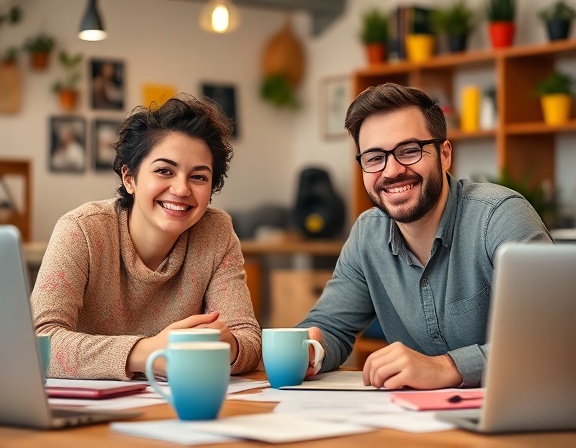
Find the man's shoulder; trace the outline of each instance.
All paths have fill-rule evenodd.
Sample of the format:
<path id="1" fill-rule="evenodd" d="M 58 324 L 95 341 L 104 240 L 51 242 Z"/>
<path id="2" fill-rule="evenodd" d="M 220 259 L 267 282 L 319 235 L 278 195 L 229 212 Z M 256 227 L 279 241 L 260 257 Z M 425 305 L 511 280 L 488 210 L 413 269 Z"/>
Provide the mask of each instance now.
<path id="1" fill-rule="evenodd" d="M 507 199 L 515 197 L 518 198 L 524 198 L 521 194 L 509 188 L 498 184 L 487 182 L 476 182 L 466 179 L 461 179 L 457 181 L 457 189 L 458 197 L 465 200 L 473 200 L 485 202 L 493 204 L 499 203 Z"/>

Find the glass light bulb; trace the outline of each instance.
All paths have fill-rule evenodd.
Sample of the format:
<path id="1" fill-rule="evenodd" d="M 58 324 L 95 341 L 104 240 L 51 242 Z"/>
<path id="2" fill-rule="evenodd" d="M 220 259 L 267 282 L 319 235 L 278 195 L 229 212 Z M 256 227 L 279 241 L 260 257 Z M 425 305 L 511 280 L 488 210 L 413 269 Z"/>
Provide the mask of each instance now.
<path id="1" fill-rule="evenodd" d="M 215 7 L 212 16 L 212 27 L 215 32 L 223 33 L 228 29 L 230 17 L 229 16 L 229 12 L 225 5 L 221 4 Z"/>

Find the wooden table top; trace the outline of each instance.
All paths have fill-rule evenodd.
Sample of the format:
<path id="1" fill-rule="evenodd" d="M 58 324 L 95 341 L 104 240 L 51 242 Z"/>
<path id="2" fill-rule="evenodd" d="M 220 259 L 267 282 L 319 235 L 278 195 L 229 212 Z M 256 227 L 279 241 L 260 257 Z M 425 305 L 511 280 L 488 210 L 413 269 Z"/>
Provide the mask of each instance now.
<path id="1" fill-rule="evenodd" d="M 480 435 L 460 430 L 454 430 L 419 434 L 387 429 L 379 429 L 373 432 L 355 435 L 288 444 L 279 444 L 274 446 L 309 448 L 394 447 L 396 448 L 409 447 L 440 448 L 453 447 L 464 448 L 469 447 L 479 448 L 558 447 L 576 447 L 576 431 L 562 432 L 513 434 L 507 435 Z M 51 448 L 74 447 L 79 448 L 176 447 L 180 445 L 148 439 L 122 435 L 111 432 L 107 423 L 61 430 L 44 431 L 16 428 L 0 427 L 0 448 Z M 226 400 L 220 413 L 220 417 L 272 412 L 276 403 L 255 402 Z M 177 418 L 175 413 L 167 403 L 142 408 L 144 413 L 133 421 L 139 421 Z M 248 448 L 272 446 L 268 443 L 252 441 L 211 445 L 204 445 L 217 448 L 221 447 Z M 254 379 L 263 379 L 266 375 L 262 372 L 256 372 L 245 376 Z"/>

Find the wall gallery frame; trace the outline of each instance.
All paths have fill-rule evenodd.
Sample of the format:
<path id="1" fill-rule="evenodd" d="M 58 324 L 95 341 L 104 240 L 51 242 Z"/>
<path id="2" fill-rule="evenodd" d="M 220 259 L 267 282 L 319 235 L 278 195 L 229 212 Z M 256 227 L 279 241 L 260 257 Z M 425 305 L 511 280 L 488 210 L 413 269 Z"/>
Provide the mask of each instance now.
<path id="1" fill-rule="evenodd" d="M 345 75 L 322 78 L 320 82 L 320 107 L 321 127 L 323 136 L 327 139 L 334 139 L 346 137 L 347 133 L 344 124 L 347 109 L 351 101 L 351 92 L 349 76 Z"/>
<path id="2" fill-rule="evenodd" d="M 86 144 L 86 122 L 83 117 L 75 116 L 55 116 L 50 118 L 50 122 L 49 164 L 49 168 L 51 172 L 72 173 L 83 173 L 86 169 L 86 161 L 87 157 Z"/>
<path id="3" fill-rule="evenodd" d="M 125 69 L 123 61 L 106 59 L 91 59 L 89 68 L 90 74 L 90 93 L 91 105 L 93 109 L 120 110 L 124 110 L 125 86 Z"/>
<path id="4" fill-rule="evenodd" d="M 117 131 L 121 123 L 121 120 L 108 119 L 95 119 L 92 126 L 94 165 L 95 171 L 112 171 L 113 167 L 113 163 L 116 155 L 114 144 L 118 141 Z"/>
<path id="5" fill-rule="evenodd" d="M 233 129 L 232 138 L 239 138 L 238 117 L 236 103 L 236 90 L 234 86 L 228 85 L 209 83 L 203 83 L 201 87 L 202 91 L 202 95 L 210 98 L 216 102 L 221 107 L 223 111 L 233 122 Z"/>

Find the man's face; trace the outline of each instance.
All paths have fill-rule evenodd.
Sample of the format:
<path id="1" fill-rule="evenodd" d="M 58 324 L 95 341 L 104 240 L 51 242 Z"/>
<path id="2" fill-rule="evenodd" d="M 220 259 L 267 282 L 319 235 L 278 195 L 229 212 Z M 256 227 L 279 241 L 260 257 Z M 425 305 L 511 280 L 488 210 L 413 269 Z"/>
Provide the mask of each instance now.
<path id="1" fill-rule="evenodd" d="M 364 184 L 372 203 L 397 222 L 410 223 L 420 220 L 436 207 L 441 196 L 446 172 L 451 164 L 451 147 L 447 141 L 441 144 L 440 157 L 433 144 L 425 145 L 421 161 L 409 166 L 402 166 L 390 153 L 384 170 L 376 173 L 363 173 Z M 364 120 L 359 133 L 360 154 L 375 148 L 390 150 L 402 142 L 412 140 L 428 140 L 432 138 L 426 128 L 424 117 L 416 107 L 408 107 L 396 111 L 371 115 Z"/>

